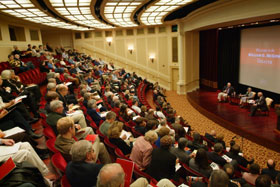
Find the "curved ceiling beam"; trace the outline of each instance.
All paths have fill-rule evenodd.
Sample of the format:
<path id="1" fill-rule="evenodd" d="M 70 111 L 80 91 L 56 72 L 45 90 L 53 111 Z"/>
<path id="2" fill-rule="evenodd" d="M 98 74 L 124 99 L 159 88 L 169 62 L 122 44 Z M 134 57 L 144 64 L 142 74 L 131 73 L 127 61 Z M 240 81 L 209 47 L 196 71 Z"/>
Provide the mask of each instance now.
<path id="1" fill-rule="evenodd" d="M 102 9 L 104 13 L 104 17 L 110 22 L 121 27 L 131 27 L 138 26 L 138 24 L 133 21 L 133 14 L 142 3 L 146 1 L 144 0 L 129 0 L 131 1 L 123 0 L 108 0 L 103 4 Z"/>
<path id="2" fill-rule="evenodd" d="M 73 22 L 90 27 L 96 28 L 99 29 L 106 29 L 113 28 L 113 26 L 105 23 L 103 23 L 93 16 L 96 10 L 93 9 L 94 5 L 94 0 L 47 0 L 56 12 L 60 15 Z"/>
<path id="3" fill-rule="evenodd" d="M 141 7 L 136 10 L 133 16 L 134 22 L 138 24 L 139 26 L 141 24 L 138 19 L 138 17 L 141 13 L 142 11 L 146 10 L 149 5 L 156 1 L 157 0 L 146 0 L 146 4 L 145 2 Z"/>
<path id="4" fill-rule="evenodd" d="M 13 16 L 27 20 L 33 22 L 38 23 L 49 26 L 61 28 L 65 29 L 80 30 L 88 30 L 88 28 L 75 25 L 68 23 L 65 22 L 51 16 L 46 12 L 45 12 L 34 5 L 32 1 L 28 0 L 8 0 L 10 1 L 4 0 L 0 0 L 0 11 Z"/>
<path id="5" fill-rule="evenodd" d="M 163 24 L 163 18 L 168 14 L 173 11 L 194 1 L 195 0 L 158 0 L 154 3 L 149 5 L 149 6 L 145 11 L 141 13 L 140 18 L 141 23 L 142 23 L 145 25 L 158 25 Z"/>
<path id="6" fill-rule="evenodd" d="M 183 7 L 165 16 L 164 21 L 164 22 L 168 21 L 172 21 L 176 19 L 180 19 L 187 16 L 189 13 L 201 7 L 205 6 L 209 4 L 218 1 L 216 0 L 199 0 L 195 2 L 194 2 Z"/>

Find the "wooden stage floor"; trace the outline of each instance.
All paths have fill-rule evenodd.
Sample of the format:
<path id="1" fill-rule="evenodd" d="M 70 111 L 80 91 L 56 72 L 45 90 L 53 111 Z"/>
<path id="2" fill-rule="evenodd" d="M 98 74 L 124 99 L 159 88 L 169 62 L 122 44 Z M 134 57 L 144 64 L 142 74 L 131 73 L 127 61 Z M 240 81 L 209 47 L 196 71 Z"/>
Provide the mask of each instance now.
<path id="1" fill-rule="evenodd" d="M 218 124 L 240 136 L 248 139 L 256 143 L 276 151 L 280 153 L 280 136 L 273 131 L 276 127 L 277 117 L 274 109 L 271 109 L 269 116 L 255 116 L 253 117 L 249 116 L 250 113 L 248 108 L 241 108 L 237 105 L 226 103 L 217 103 L 217 96 L 218 92 L 209 91 L 207 90 L 199 89 L 199 90 L 191 92 L 187 94 L 187 98 L 192 105 L 194 107 L 201 113 Z"/>

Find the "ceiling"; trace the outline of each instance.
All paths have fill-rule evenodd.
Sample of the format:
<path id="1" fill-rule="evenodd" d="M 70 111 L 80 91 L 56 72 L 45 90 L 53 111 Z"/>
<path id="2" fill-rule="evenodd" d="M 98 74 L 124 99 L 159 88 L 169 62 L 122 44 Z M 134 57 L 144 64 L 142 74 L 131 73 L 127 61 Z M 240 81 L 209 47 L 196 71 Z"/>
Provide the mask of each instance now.
<path id="1" fill-rule="evenodd" d="M 201 7 L 214 2 L 218 0 L 0 0 L 0 13 L 47 26 L 65 29 L 78 30 L 82 31 L 98 29 L 106 29 L 136 27 L 141 26 L 160 25 L 185 17 L 191 12 Z"/>

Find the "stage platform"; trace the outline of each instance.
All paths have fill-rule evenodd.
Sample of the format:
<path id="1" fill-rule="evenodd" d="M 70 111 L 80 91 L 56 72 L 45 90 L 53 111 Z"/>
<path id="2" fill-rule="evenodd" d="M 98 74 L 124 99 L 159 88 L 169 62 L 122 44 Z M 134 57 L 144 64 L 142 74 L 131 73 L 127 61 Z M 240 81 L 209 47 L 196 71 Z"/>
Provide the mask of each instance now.
<path id="1" fill-rule="evenodd" d="M 240 136 L 248 139 L 258 144 L 262 145 L 275 151 L 280 152 L 280 136 L 274 132 L 275 127 L 276 129 L 277 117 L 274 109 L 271 109 L 269 116 L 257 116 L 251 117 L 250 115 L 249 108 L 241 108 L 237 105 L 226 103 L 217 103 L 217 96 L 218 92 L 201 89 L 198 90 L 188 93 L 187 96 L 188 101 L 201 113 L 221 126 L 231 131 Z"/>

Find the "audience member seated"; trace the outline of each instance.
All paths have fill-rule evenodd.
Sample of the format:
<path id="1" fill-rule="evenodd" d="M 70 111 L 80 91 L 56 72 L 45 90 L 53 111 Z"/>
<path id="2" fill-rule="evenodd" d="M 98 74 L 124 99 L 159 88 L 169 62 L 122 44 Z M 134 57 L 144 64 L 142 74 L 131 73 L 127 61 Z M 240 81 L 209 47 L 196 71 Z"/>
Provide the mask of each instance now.
<path id="1" fill-rule="evenodd" d="M 134 128 L 136 131 L 143 135 L 147 132 L 146 129 L 146 119 L 142 117 L 139 117 L 134 121 L 136 124 Z"/>
<path id="2" fill-rule="evenodd" d="M 56 127 L 59 120 L 67 115 L 63 114 L 63 104 L 62 102 L 58 100 L 55 100 L 50 102 L 50 108 L 51 112 L 49 113 L 48 114 L 46 121 L 52 128 L 56 135 L 58 134 L 58 130 Z M 74 122 L 78 124 L 75 124 L 75 129 L 77 129 L 77 135 L 76 135 L 78 139 L 84 138 L 89 134 L 94 134 L 94 133 L 91 127 L 87 127 L 87 125 L 84 117 L 83 114 L 77 114 L 77 115 L 69 117 Z"/>
<path id="3" fill-rule="evenodd" d="M 152 155 L 153 147 L 154 142 L 158 139 L 158 136 L 156 132 L 151 130 L 147 132 L 146 131 L 145 136 L 142 136 L 138 137 L 134 143 L 130 157 L 131 160 L 136 164 L 139 169 L 144 170 L 146 169 L 149 164 L 150 164 Z"/>
<path id="4" fill-rule="evenodd" d="M 155 144 L 159 149 L 160 145 L 160 141 L 161 143 L 160 139 L 165 136 L 168 135 L 169 135 L 170 131 L 170 129 L 166 127 L 164 127 L 160 128 L 161 129 L 157 132 L 158 134 L 158 138 L 155 143 Z M 148 123 L 150 121 L 149 119 Z"/>
<path id="5" fill-rule="evenodd" d="M 131 108 L 139 114 L 141 113 L 141 110 L 138 105 L 139 105 L 137 100 L 134 99 L 132 103 L 132 107 Z"/>
<path id="6" fill-rule="evenodd" d="M 182 126 L 180 123 L 180 117 L 178 116 L 176 116 L 174 123 L 171 124 L 172 127 L 175 131 L 176 134 L 178 131 Z"/>
<path id="7" fill-rule="evenodd" d="M 155 116 L 160 119 L 166 119 L 165 115 L 162 113 L 160 107 L 157 106 L 156 109 L 156 111 L 154 111 L 154 116 Z"/>
<path id="8" fill-rule="evenodd" d="M 76 142 L 72 145 L 71 150 L 72 161 L 68 163 L 67 167 L 66 168 L 66 175 L 68 180 L 72 187 L 77 187 L 81 186 L 86 187 L 91 187 L 96 185 L 98 173 L 103 166 L 102 164 L 97 164 L 94 162 L 96 159 L 96 155 L 92 145 L 89 141 L 85 140 L 81 140 L 77 142 Z"/>
<path id="9" fill-rule="evenodd" d="M 22 72 L 28 71 L 30 69 L 21 61 L 19 61 L 15 59 L 14 55 L 10 54 L 9 56 L 8 54 L 8 61 L 11 67 L 15 69 L 15 68 L 19 68 L 19 73 Z"/>
<path id="10" fill-rule="evenodd" d="M 130 110 L 126 104 L 122 104 L 120 108 L 120 112 L 119 113 L 120 117 L 122 117 L 122 119 L 126 122 L 130 121 L 131 120 L 132 120 L 134 114 L 135 116 L 135 114 L 131 109 Z M 130 112 L 131 111 L 133 112 Z"/>
<path id="11" fill-rule="evenodd" d="M 249 170 L 249 174 L 248 172 L 244 172 L 242 176 L 242 178 L 246 180 L 249 183 L 255 185 L 255 182 L 258 177 L 260 174 L 260 166 L 258 164 L 254 163 L 250 165 Z"/>
<path id="12" fill-rule="evenodd" d="M 235 177 L 235 170 L 233 165 L 228 163 L 224 165 L 223 170 L 225 171 L 228 176 L 230 180 L 229 187 L 240 187 L 238 186 L 246 187 L 250 187 L 250 186 L 243 178 L 239 178 Z"/>
<path id="13" fill-rule="evenodd" d="M 194 132 L 193 135 L 193 141 L 190 141 L 189 148 L 191 148 L 192 152 L 194 150 L 199 150 L 197 149 L 202 148 L 206 150 L 207 152 L 208 150 L 208 149 L 206 145 L 202 144 L 201 143 L 201 136 L 198 132 Z"/>
<path id="14" fill-rule="evenodd" d="M 280 187 L 280 173 L 278 173 L 275 179 L 275 184 L 272 184 L 271 187 Z"/>
<path id="15" fill-rule="evenodd" d="M 275 168 L 276 164 L 274 160 L 270 159 L 267 161 L 267 168 L 263 168 L 261 173 L 262 175 L 265 174 L 269 175 L 271 177 L 272 181 L 276 182 L 275 181 L 275 179 L 278 174 L 279 173 L 280 173 L 277 169 L 276 171 Z"/>
<path id="16" fill-rule="evenodd" d="M 53 91 L 48 91 L 45 97 L 46 102 L 45 106 L 45 110 L 47 114 L 52 112 L 50 108 L 50 105 L 51 101 L 56 100 L 60 99 L 59 98 L 59 94 L 58 96 L 57 92 Z M 50 83 L 47 85 L 52 84 L 54 83 Z"/>
<path id="17" fill-rule="evenodd" d="M 222 92 L 221 91 L 218 95 L 218 100 L 219 102 L 226 101 L 234 92 L 234 88 L 232 87 L 230 82 L 229 81 L 225 87 L 224 85 Z"/>
<path id="18" fill-rule="evenodd" d="M 129 138 L 127 137 L 120 137 L 123 127 L 123 123 L 121 122 L 116 121 L 109 127 L 108 132 L 108 137 L 110 142 L 115 145 L 122 151 L 124 155 L 129 155 L 131 153 L 132 149 L 132 141 L 129 140 L 127 143 L 123 140 Z"/>
<path id="19" fill-rule="evenodd" d="M 216 137 L 216 141 L 217 139 L 216 143 L 221 143 L 223 145 L 223 149 L 226 149 L 226 147 L 224 139 L 224 135 L 222 134 L 218 134 Z"/>
<path id="20" fill-rule="evenodd" d="M 248 87 L 250 88 L 247 88 L 247 92 L 246 93 L 242 95 L 241 93 L 240 96 L 240 102 L 239 104 L 242 109 L 244 106 L 244 104 L 253 102 L 254 97 L 255 95 L 253 91 L 252 93 L 252 88 Z"/>
<path id="21" fill-rule="evenodd" d="M 238 163 L 239 164 L 244 167 L 246 168 L 248 164 L 250 164 L 254 162 L 254 160 L 249 161 L 243 157 L 239 155 L 240 150 L 240 146 L 236 144 L 234 144 L 233 146 L 232 144 L 230 151 L 225 154 L 232 159 L 237 161 Z"/>
<path id="22" fill-rule="evenodd" d="M 111 125 L 112 125 L 116 118 L 116 113 L 115 113 L 111 111 L 107 113 L 106 116 L 106 120 L 99 126 L 99 130 L 103 135 L 108 136 L 108 131 Z"/>
<path id="23" fill-rule="evenodd" d="M 2 130 L 6 130 L 11 129 L 17 126 L 21 127 L 23 129 L 29 134 L 31 138 L 37 139 L 42 137 L 42 135 L 35 134 L 32 130 L 30 124 L 28 123 L 17 109 L 13 109 L 9 111 L 8 111 L 10 106 L 14 104 L 15 102 L 14 100 L 8 103 L 4 103 L 1 96 L 0 97 L 0 111 L 1 109 L 0 116 L 0 129 Z"/>
<path id="24" fill-rule="evenodd" d="M 92 99 L 88 101 L 87 104 L 87 112 L 88 114 L 92 119 L 95 123 L 95 124 L 99 126 L 101 120 L 103 120 L 104 122 L 105 118 L 102 118 L 99 112 L 97 112 L 97 108 L 96 101 L 93 99 Z"/>
<path id="25" fill-rule="evenodd" d="M 262 92 L 258 92 L 258 98 L 255 102 L 251 107 L 250 111 L 250 113 L 251 111 L 250 116 L 255 116 L 256 111 L 259 109 L 262 111 L 268 111 L 267 103 L 266 102 L 265 97 L 264 97 Z"/>
<path id="26" fill-rule="evenodd" d="M 211 142 L 216 143 L 217 139 L 216 138 L 216 131 L 215 130 L 211 130 L 210 133 L 205 133 L 205 138 L 206 138 L 211 141 Z"/>
<path id="27" fill-rule="evenodd" d="M 48 175 L 49 173 L 49 171 L 47 167 L 37 154 L 31 145 L 27 142 L 21 142 L 18 150 L 14 153 L 6 155 L 5 154 L 1 156 L 0 157 L 0 162 L 8 160 L 10 158 L 12 158 L 15 163 L 21 163 L 25 161 L 27 162 L 38 169 L 44 177 Z M 2 144 L 6 146 L 13 146 L 15 143 L 13 139 L 0 139 L 0 144 L 2 145 Z M 2 148 L 5 146 L 0 146 L 0 151 L 3 152 Z"/>
<path id="28" fill-rule="evenodd" d="M 189 162 L 189 167 L 194 170 L 198 172 L 204 176 L 208 178 L 212 172 L 212 168 L 211 168 L 209 163 L 208 160 L 207 154 L 205 150 L 206 149 L 200 148 L 197 151 L 196 155 L 195 153 L 195 158 L 191 158 Z"/>
<path id="29" fill-rule="evenodd" d="M 157 120 L 154 115 L 154 110 L 153 109 L 149 109 L 147 115 L 144 117 L 148 120 Z"/>
<path id="30" fill-rule="evenodd" d="M 76 134 L 74 123 L 72 119 L 68 117 L 64 117 L 60 119 L 59 119 L 57 123 L 57 130 L 59 134 L 56 139 L 55 144 L 55 148 L 62 154 L 66 161 L 71 161 L 71 156 L 70 151 L 74 143 L 76 142 L 74 138 Z M 108 152 L 103 143 L 100 143 L 98 136 L 97 136 L 93 144 L 93 149 L 95 150 L 96 158 L 93 162 L 96 162 L 97 158 L 101 161 L 101 163 L 105 164 L 107 163 L 111 163 L 111 160 Z"/>
<path id="31" fill-rule="evenodd" d="M 157 120 L 148 120 L 146 124 L 146 131 L 152 130 L 156 130 L 159 124 L 159 121 Z"/>
<path id="32" fill-rule="evenodd" d="M 19 82 L 12 80 L 12 74 L 11 70 L 5 70 L 1 72 L 1 76 L 2 80 L 3 80 L 2 85 L 9 93 L 14 93 L 18 95 L 26 95 L 27 97 L 23 99 L 23 103 L 29 106 L 29 107 L 35 118 L 38 118 L 39 116 L 38 111 L 37 113 L 38 108 L 37 103 L 38 105 L 38 101 L 35 100 L 36 96 L 35 98 L 34 94 L 29 91 Z"/>
<path id="33" fill-rule="evenodd" d="M 145 117 L 147 114 L 147 106 L 143 105 L 141 107 L 141 112 L 138 114 L 142 117 Z"/>
<path id="34" fill-rule="evenodd" d="M 258 176 L 255 182 L 255 186 L 258 187 L 271 187 L 271 180 L 270 176 L 266 175 L 261 175 L 259 176 Z"/>
<path id="35" fill-rule="evenodd" d="M 170 152 L 176 156 L 179 160 L 179 161 L 183 163 L 188 164 L 190 159 L 190 155 L 185 151 L 185 149 L 188 143 L 188 140 L 185 138 L 180 138 L 178 141 L 178 147 L 176 148 L 172 147 L 170 150 Z"/>
<path id="36" fill-rule="evenodd" d="M 159 181 L 160 180 L 164 178 L 170 179 L 174 178 L 175 173 L 176 157 L 176 156 L 169 152 L 169 150 L 172 145 L 172 139 L 168 134 L 160 139 L 160 146 L 159 148 L 155 148 L 152 152 L 152 157 L 150 165 L 147 170 L 147 173 L 157 180 Z"/>
<path id="37" fill-rule="evenodd" d="M 161 119 L 157 128 L 156 131 L 157 132 L 161 129 L 159 128 L 165 127 L 169 129 L 170 130 L 169 135 L 172 136 L 173 139 L 175 139 L 175 133 L 174 129 L 171 129 L 167 124 L 166 119 Z"/>
<path id="38" fill-rule="evenodd" d="M 114 164 L 108 164 L 103 167 L 102 168 L 99 173 L 97 178 L 97 182 L 96 187 L 120 187 L 124 186 L 125 180 L 125 173 L 123 169 L 120 164 L 116 163 L 112 163 Z M 147 187 L 148 183 L 148 181 L 144 178 L 139 178 L 131 184 L 130 183 L 130 187 Z"/>
<path id="39" fill-rule="evenodd" d="M 216 143 L 214 146 L 214 151 L 212 152 L 207 152 L 207 154 L 208 158 L 217 164 L 221 166 L 223 166 L 228 162 L 220 155 L 222 155 L 223 147 L 223 145 L 219 143 Z"/>

